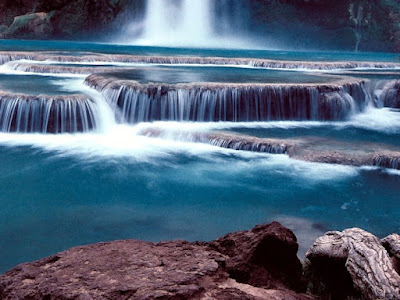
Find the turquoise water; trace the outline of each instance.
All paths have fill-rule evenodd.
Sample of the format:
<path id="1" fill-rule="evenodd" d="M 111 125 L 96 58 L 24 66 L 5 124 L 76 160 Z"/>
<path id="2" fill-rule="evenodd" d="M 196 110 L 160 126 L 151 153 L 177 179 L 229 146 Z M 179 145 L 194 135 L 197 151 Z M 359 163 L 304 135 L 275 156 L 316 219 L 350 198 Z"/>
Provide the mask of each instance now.
<path id="1" fill-rule="evenodd" d="M 118 72 L 109 73 L 110 76 L 121 79 L 134 80 L 144 84 L 150 82 L 175 84 L 180 83 L 203 82 L 236 83 L 316 83 L 337 81 L 340 77 L 336 76 L 332 76 L 293 71 L 288 71 L 268 69 L 261 69 L 234 67 L 216 67 L 194 66 L 190 67 L 168 66 L 156 67 L 139 68 Z"/>
<path id="2" fill-rule="evenodd" d="M 248 229 L 257 224 L 284 217 L 305 218 L 324 230 L 360 226 L 381 236 L 400 230 L 400 214 L 398 199 L 400 177 L 381 170 L 372 170 L 298 162 L 281 156 L 241 153 L 196 145 L 187 145 L 181 149 L 179 145 L 150 144 L 134 154 L 123 153 L 106 155 L 100 148 L 92 152 L 88 149 L 79 151 L 79 142 L 73 145 L 62 142 L 52 150 L 26 146 L 0 146 L 0 201 L 1 205 L 0 216 L 0 270 L 5 271 L 17 263 L 36 259 L 76 245 L 110 240 L 130 238 L 157 241 L 170 239 L 211 240 L 230 231 Z"/>
<path id="3" fill-rule="evenodd" d="M 277 138 L 320 137 L 363 145 L 372 142 L 392 147 L 400 147 L 400 111 L 392 109 L 368 109 L 344 122 L 309 122 L 195 123 L 161 122 L 129 126 L 115 122 L 113 113 L 99 94 L 83 86 L 84 77 L 15 74 L 10 73 L 0 74 L 0 89 L 13 92 L 57 94 L 89 93 L 96 105 L 100 126 L 94 132 L 82 134 L 22 134 L 0 133 L 0 273 L 19 263 L 34 260 L 74 246 L 96 242 L 130 238 L 157 241 L 172 239 L 210 240 L 231 231 L 248 229 L 257 224 L 277 220 L 292 227 L 298 235 L 303 254 L 314 238 L 328 230 L 358 226 L 381 236 L 400 231 L 400 171 L 368 167 L 361 168 L 311 163 L 294 160 L 282 155 L 273 155 L 236 151 L 190 142 L 183 133 L 179 138 L 149 138 L 138 135 L 138 130 L 157 125 L 168 133 L 178 130 L 197 132 L 227 131 L 256 136 Z M 358 60 L 397 61 L 397 54 L 365 53 L 258 51 L 155 48 L 70 42 L 0 41 L 0 50 L 52 50 L 72 55 L 81 55 L 83 50 L 110 53 L 257 57 L 287 59 L 322 60 Z M 144 82 L 191 82 L 195 81 L 230 82 L 307 82 L 329 81 L 331 75 L 274 70 L 264 70 L 248 68 L 144 65 L 122 76 Z M 374 74 L 374 78 L 381 79 L 388 75 Z M 366 79 L 368 74 L 356 74 Z"/>
<path id="4" fill-rule="evenodd" d="M 68 84 L 65 78 L 52 76 L 32 75 L 0 74 L 0 90 L 15 93 L 21 93 L 31 95 L 38 95 L 42 94 L 51 95 L 65 95 L 77 93 L 80 93 L 81 91 L 77 89 L 66 89 L 64 85 Z"/>
<path id="5" fill-rule="evenodd" d="M 206 49 L 186 48 L 150 47 L 141 46 L 121 45 L 83 42 L 61 41 L 54 41 L 50 42 L 46 41 L 14 40 L 0 40 L 0 50 L 25 51 L 59 51 L 63 54 L 78 55 L 82 52 L 93 52 L 117 54 L 154 55 L 207 56 L 230 57 L 247 57 L 271 59 L 286 60 L 326 61 L 339 61 L 346 60 L 369 61 L 382 61 L 399 62 L 399 55 L 395 53 L 353 52 L 325 51 L 303 51 L 249 50 Z"/>

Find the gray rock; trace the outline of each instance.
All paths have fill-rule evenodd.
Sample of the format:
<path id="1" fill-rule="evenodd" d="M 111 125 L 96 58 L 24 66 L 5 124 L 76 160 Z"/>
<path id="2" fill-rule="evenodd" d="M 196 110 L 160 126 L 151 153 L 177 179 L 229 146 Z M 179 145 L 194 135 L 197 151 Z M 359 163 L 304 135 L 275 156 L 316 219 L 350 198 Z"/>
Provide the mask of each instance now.
<path id="1" fill-rule="evenodd" d="M 329 295 L 334 299 L 342 299 L 352 296 L 360 296 L 364 299 L 400 299 L 400 276 L 395 270 L 388 253 L 377 237 L 359 228 L 346 229 L 342 232 L 335 231 L 329 232 L 317 239 L 306 255 L 309 261 L 307 268 L 308 275 L 311 280 L 312 288 L 313 292 L 325 296 Z"/>

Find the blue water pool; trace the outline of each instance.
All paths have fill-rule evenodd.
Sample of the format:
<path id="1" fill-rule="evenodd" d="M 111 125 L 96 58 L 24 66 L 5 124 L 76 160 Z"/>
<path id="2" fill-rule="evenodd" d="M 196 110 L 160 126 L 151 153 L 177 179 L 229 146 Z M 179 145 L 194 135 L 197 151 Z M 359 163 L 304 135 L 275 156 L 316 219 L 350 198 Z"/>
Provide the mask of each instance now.
<path id="1" fill-rule="evenodd" d="M 341 75 L 318 71 L 312 72 L 234 67 L 148 64 L 130 66 L 100 62 L 58 63 L 32 62 L 55 67 L 90 68 L 115 68 L 98 79 L 100 84 L 111 77 L 144 83 L 153 82 L 155 87 L 152 95 L 165 93 L 165 89 L 156 87 L 158 83 L 209 82 L 222 84 L 247 83 L 308 83 L 316 101 L 337 101 L 348 113 L 345 118 L 323 121 L 298 119 L 281 121 L 245 122 L 155 122 L 126 124 L 118 106 L 121 101 L 118 91 L 125 89 L 123 85 L 97 92 L 84 85 L 86 75 L 66 74 L 31 73 L 1 68 L 0 91 L 11 93 L 59 95 L 57 108 L 48 105 L 46 96 L 29 106 L 33 113 L 24 115 L 23 110 L 32 97 L 7 96 L 4 113 L 12 121 L 30 122 L 34 113 L 39 111 L 57 126 L 64 122 L 67 112 L 80 122 L 89 116 L 92 124 L 83 132 L 57 134 L 57 129 L 48 134 L 0 131 L 0 273 L 20 263 L 34 260 L 77 245 L 128 238 L 158 241 L 171 239 L 210 240 L 231 231 L 248 229 L 257 224 L 278 220 L 292 228 L 299 237 L 302 255 L 314 238 L 328 230 L 337 230 L 357 226 L 381 236 L 400 231 L 400 171 L 369 166 L 359 167 L 313 163 L 292 159 L 287 156 L 232 150 L 194 142 L 189 138 L 197 133 L 208 134 L 220 131 L 263 138 L 288 139 L 323 139 L 343 143 L 354 143 L 365 149 L 371 143 L 379 144 L 382 149 L 400 149 L 400 111 L 395 108 L 377 108 L 374 102 L 387 82 L 397 78 L 397 69 L 355 71 L 343 70 L 337 74 L 353 75 L 364 80 L 342 87 L 329 85 Z M 50 50 L 64 55 L 81 56 L 86 52 L 145 55 L 249 57 L 289 60 L 326 61 L 363 60 L 397 62 L 397 54 L 373 53 L 310 52 L 180 49 L 72 42 L 26 41 L 4 41 L 0 42 L 0 50 L 27 51 Z M 176 90 L 178 101 L 169 103 L 159 99 L 161 110 L 170 104 L 170 110 L 184 108 L 185 91 Z M 282 102 L 297 110 L 294 100 L 303 95 L 300 88 L 291 93 L 283 94 Z M 153 127 L 161 128 L 165 135 L 158 137 L 140 136 L 141 130 Z M 63 102 L 70 94 L 79 94 L 68 105 Z M 155 101 L 152 97 L 143 96 L 136 101 Z M 193 96 L 194 103 L 204 103 L 204 98 Z M 351 95 L 359 98 L 356 109 Z M 89 100 L 81 101 L 79 95 L 88 95 Z M 22 111 L 9 112 L 18 104 Z M 115 102 L 110 101 L 106 95 L 113 95 Z M 75 109 L 87 105 L 87 110 Z M 148 87 L 139 86 L 145 93 Z"/>

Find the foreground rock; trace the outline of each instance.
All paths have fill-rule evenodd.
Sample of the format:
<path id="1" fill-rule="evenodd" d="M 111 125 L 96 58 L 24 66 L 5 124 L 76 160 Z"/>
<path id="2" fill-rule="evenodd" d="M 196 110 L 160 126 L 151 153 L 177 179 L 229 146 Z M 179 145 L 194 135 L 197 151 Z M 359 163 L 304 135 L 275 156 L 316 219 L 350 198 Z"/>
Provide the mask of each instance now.
<path id="1" fill-rule="evenodd" d="M 399 260 L 400 239 L 399 235 L 395 234 L 389 236 L 381 241 L 373 235 L 365 231 L 358 228 L 351 228 L 342 232 L 334 231 L 328 232 L 317 240 L 307 253 L 306 256 L 309 261 L 307 267 L 307 274 L 310 279 L 310 288 L 311 292 L 333 299 L 345 299 L 348 297 L 360 297 L 363 299 L 400 299 L 400 278 L 397 267 Z"/>
<path id="2" fill-rule="evenodd" d="M 299 292 L 304 291 L 305 285 L 301 278 L 301 266 L 296 254 L 298 245 L 292 232 L 277 223 L 267 225 L 256 226 L 253 230 L 234 233 L 209 243 L 191 243 L 183 241 L 162 242 L 157 244 L 132 240 L 103 243 L 73 248 L 55 255 L 32 263 L 22 264 L 0 276 L 0 299 L 183 299 L 313 299 Z"/>

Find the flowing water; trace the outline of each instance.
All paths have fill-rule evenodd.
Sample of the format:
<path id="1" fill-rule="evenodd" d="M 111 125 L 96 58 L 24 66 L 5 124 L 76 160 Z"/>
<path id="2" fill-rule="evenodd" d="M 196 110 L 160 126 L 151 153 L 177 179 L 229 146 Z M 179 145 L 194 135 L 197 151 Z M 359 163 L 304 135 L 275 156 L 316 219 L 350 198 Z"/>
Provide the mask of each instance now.
<path id="1" fill-rule="evenodd" d="M 19 263 L 40 258 L 74 246 L 96 242 L 130 238 L 156 241 L 172 239 L 211 240 L 230 231 L 248 229 L 257 224 L 277 220 L 293 228 L 299 237 L 302 255 L 315 237 L 328 230 L 358 226 L 381 236 L 400 231 L 400 174 L 398 170 L 366 166 L 358 167 L 305 162 L 282 155 L 231 150 L 197 142 L 190 137 L 200 133 L 230 132 L 269 138 L 323 138 L 340 143 L 359 143 L 361 148 L 370 143 L 379 143 L 390 149 L 400 148 L 400 112 L 395 108 L 382 108 L 378 105 L 384 84 L 378 84 L 376 80 L 392 80 L 375 72 L 372 82 L 362 74 L 356 78 L 369 81 L 335 89 L 317 90 L 328 103 L 334 102 L 332 112 L 343 107 L 344 114 L 334 118 L 312 118 L 306 113 L 279 118 L 217 119 L 180 117 L 179 108 L 189 104 L 190 96 L 183 94 L 193 89 L 193 82 L 204 89 L 213 84 L 232 90 L 243 84 L 270 84 L 277 98 L 277 84 L 291 84 L 304 91 L 317 84 L 327 87 L 348 71 L 297 71 L 256 68 L 249 66 L 217 66 L 144 64 L 103 61 L 78 63 L 72 60 L 63 62 L 18 60 L 18 64 L 50 65 L 45 74 L 31 68 L 24 71 L 16 70 L 16 62 L 5 63 L 0 69 L 0 174 L 0 271 L 5 271 Z M 252 56 L 247 52 L 220 50 L 186 50 L 121 46 L 51 42 L 23 42 L 27 50 L 47 50 L 74 57 L 88 55 L 81 51 L 143 55 L 192 55 L 231 57 Z M 106 91 L 122 92 L 117 80 L 129 81 L 128 87 L 147 92 L 145 97 L 180 92 L 181 106 L 169 104 L 164 109 L 177 112 L 176 118 L 154 118 L 145 123 L 138 119 L 127 120 L 119 103 L 127 103 L 119 93 L 115 101 Z M 299 56 L 307 60 L 320 56 L 332 61 L 350 60 L 354 54 L 332 53 L 292 53 L 260 51 L 256 54 L 261 58 L 293 60 Z M 113 68 L 99 74 L 97 91 L 87 85 L 86 73 L 53 73 L 62 67 L 81 68 Z M 378 61 L 396 61 L 391 54 L 360 54 L 359 60 Z M 157 137 L 144 136 L 139 133 L 154 128 L 161 129 L 165 133 Z M 12 41 L 0 42 L 0 48 L 18 48 Z M 98 87 L 104 82 L 110 85 L 108 91 Z M 52 126 L 45 126 L 47 118 L 53 120 Z M 286 103 L 290 97 L 284 96 L 281 103 Z M 296 91 L 297 98 L 306 95 Z M 55 103 L 59 103 L 59 108 L 49 107 Z M 152 95 L 151 85 L 156 86 Z M 292 112 L 301 111 L 300 106 Z M 394 68 L 387 71 L 399 72 Z"/>

